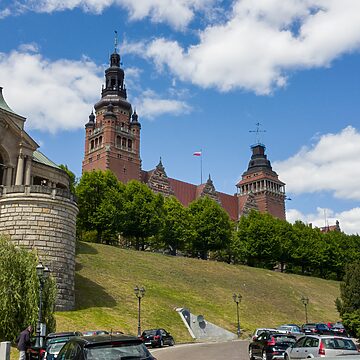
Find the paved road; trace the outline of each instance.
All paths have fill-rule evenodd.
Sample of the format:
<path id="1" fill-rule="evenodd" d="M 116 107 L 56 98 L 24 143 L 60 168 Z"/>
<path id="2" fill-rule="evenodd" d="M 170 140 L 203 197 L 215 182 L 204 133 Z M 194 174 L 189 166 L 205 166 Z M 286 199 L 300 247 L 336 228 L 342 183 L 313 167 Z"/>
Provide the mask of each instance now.
<path id="1" fill-rule="evenodd" d="M 175 345 L 174 347 L 165 347 L 161 349 L 155 349 L 151 350 L 154 356 L 159 360 L 235 360 L 248 360 L 248 347 L 249 341 L 236 341 L 220 343 L 211 343 Z"/>

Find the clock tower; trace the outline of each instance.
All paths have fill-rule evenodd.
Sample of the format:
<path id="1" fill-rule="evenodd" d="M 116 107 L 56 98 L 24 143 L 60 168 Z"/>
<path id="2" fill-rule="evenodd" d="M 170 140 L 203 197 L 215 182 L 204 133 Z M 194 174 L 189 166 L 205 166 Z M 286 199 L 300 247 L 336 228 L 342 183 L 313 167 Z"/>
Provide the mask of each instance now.
<path id="1" fill-rule="evenodd" d="M 105 83 L 102 88 L 101 98 L 94 106 L 94 111 L 91 112 L 89 119 L 85 126 L 85 153 L 82 168 L 83 172 L 90 171 L 96 169 L 105 170 L 109 169 L 116 175 L 119 180 L 125 183 L 132 179 L 141 180 L 140 139 L 141 125 L 138 120 L 137 112 L 132 110 L 132 106 L 127 100 L 127 93 L 124 81 L 124 71 L 121 67 L 120 58 L 115 41 L 115 48 L 110 57 L 110 65 L 105 71 Z"/>

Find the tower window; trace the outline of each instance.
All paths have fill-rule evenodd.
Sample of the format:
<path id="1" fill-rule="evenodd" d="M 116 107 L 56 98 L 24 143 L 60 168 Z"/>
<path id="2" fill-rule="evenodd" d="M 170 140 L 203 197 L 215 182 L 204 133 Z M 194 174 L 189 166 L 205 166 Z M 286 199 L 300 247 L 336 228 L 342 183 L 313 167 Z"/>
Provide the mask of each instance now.
<path id="1" fill-rule="evenodd" d="M 102 144 L 102 136 L 100 136 L 99 139 L 99 145 L 101 148 Z"/>
<path id="2" fill-rule="evenodd" d="M 98 146 L 98 138 L 96 138 L 95 141 L 95 148 L 99 147 Z"/>
<path id="3" fill-rule="evenodd" d="M 130 138 L 128 141 L 128 148 L 131 149 L 132 147 L 132 141 Z"/>
<path id="4" fill-rule="evenodd" d="M 116 144 L 119 148 L 121 145 L 121 137 L 119 136 L 117 136 Z"/>
<path id="5" fill-rule="evenodd" d="M 101 159 L 100 158 L 100 154 L 97 154 L 97 160 Z"/>
<path id="6" fill-rule="evenodd" d="M 92 163 L 92 157 L 89 158 L 89 163 Z"/>
<path id="7" fill-rule="evenodd" d="M 122 138 L 122 146 L 125 147 L 126 147 L 126 138 Z"/>
<path id="8" fill-rule="evenodd" d="M 92 140 L 91 143 L 91 150 L 94 149 L 94 140 Z"/>

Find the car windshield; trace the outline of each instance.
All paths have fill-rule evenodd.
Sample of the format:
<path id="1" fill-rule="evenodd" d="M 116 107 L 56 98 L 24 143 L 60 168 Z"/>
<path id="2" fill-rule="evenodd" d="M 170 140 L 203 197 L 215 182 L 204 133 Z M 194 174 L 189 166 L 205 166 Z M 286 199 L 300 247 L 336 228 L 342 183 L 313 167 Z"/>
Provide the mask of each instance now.
<path id="1" fill-rule="evenodd" d="M 333 349 L 352 350 L 357 350 L 357 348 L 355 344 L 352 340 L 348 339 L 338 338 L 330 338 L 328 339 L 323 339 L 322 341 L 324 344 L 326 349 Z"/>
<path id="2" fill-rule="evenodd" d="M 271 335 L 274 337 L 276 343 L 287 343 L 291 344 L 296 342 L 296 338 L 292 336 L 280 336 L 275 334 Z"/>
<path id="3" fill-rule="evenodd" d="M 91 347 L 85 349 L 86 355 L 87 360 L 104 360 L 102 359 L 111 360 L 118 360 L 143 359 L 141 360 L 151 359 L 151 355 L 143 343 L 123 343 L 112 345 Z"/>
<path id="4" fill-rule="evenodd" d="M 147 330 L 143 332 L 143 336 L 146 335 L 144 336 L 152 335 L 156 335 L 157 330 Z"/>
<path id="5" fill-rule="evenodd" d="M 50 354 L 55 354 L 59 353 L 62 348 L 65 344 L 67 342 L 57 342 L 59 343 L 54 343 L 49 345 L 47 352 Z"/>

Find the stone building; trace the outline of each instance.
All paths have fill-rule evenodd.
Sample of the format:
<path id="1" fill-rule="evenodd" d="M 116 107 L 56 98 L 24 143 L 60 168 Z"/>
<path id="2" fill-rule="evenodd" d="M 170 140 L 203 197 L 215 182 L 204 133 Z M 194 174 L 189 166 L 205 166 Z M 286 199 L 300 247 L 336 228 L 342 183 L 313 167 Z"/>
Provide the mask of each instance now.
<path id="1" fill-rule="evenodd" d="M 252 147 L 253 153 L 249 165 L 248 170 L 244 172 L 242 179 L 237 185 L 238 193 L 231 195 L 216 191 L 210 175 L 206 183 L 198 185 L 192 184 L 168 177 L 161 160 L 154 170 L 146 171 L 141 168 L 140 147 L 140 135 L 141 125 L 137 114 L 127 100 L 127 94 L 124 81 L 124 71 L 120 66 L 120 57 L 115 46 L 115 51 L 110 57 L 110 66 L 105 72 L 105 84 L 102 89 L 101 98 L 94 106 L 95 112 L 90 114 L 89 119 L 85 126 L 85 148 L 82 168 L 83 172 L 90 171 L 96 169 L 105 170 L 109 169 L 116 175 L 119 180 L 125 183 L 132 179 L 136 179 L 145 183 L 154 191 L 168 196 L 173 195 L 185 206 L 199 197 L 207 195 L 217 201 L 227 212 L 232 220 L 236 220 L 242 215 L 247 213 L 253 208 L 263 212 L 267 212 L 281 219 L 285 219 L 285 184 L 280 181 L 277 174 L 272 170 L 270 162 L 265 154 L 265 145 L 257 144 Z"/>
<path id="2" fill-rule="evenodd" d="M 36 251 L 40 260 L 50 268 L 56 280 L 58 289 L 57 306 L 58 310 L 71 310 L 75 305 L 74 291 L 75 257 L 75 241 L 77 206 L 73 196 L 69 190 L 70 186 L 70 179 L 66 172 L 59 167 L 38 150 L 39 146 L 24 130 L 25 118 L 17 114 L 5 102 L 0 86 L 0 233 L 8 235 L 13 243 Z"/>

